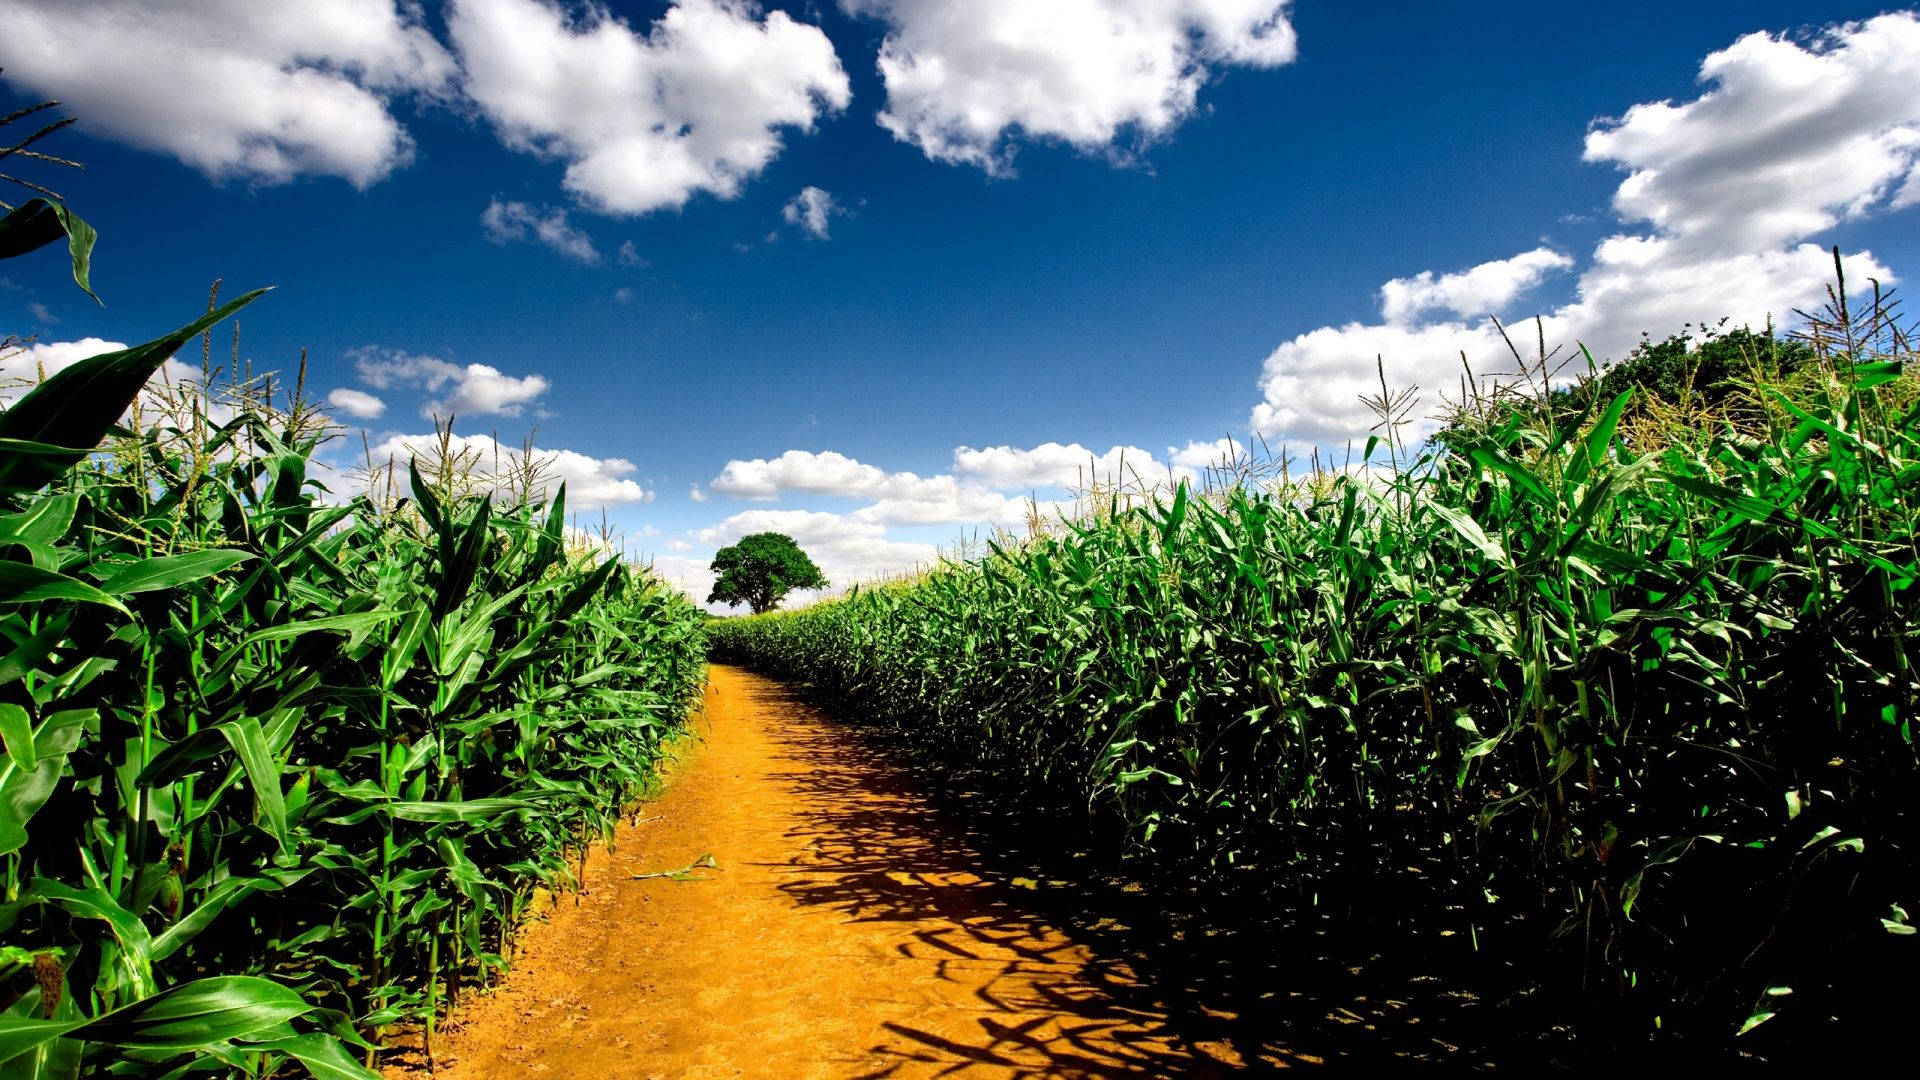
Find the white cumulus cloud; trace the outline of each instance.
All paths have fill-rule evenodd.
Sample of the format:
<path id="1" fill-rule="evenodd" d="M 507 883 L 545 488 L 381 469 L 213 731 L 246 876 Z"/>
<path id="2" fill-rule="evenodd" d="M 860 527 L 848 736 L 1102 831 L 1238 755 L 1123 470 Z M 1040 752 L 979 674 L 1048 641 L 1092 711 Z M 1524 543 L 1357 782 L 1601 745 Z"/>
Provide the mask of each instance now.
<path id="1" fill-rule="evenodd" d="M 576 510 L 623 504 L 644 504 L 652 501 L 655 493 L 632 478 L 638 467 L 624 458 L 596 458 L 573 451 L 535 448 L 533 454 L 545 474 L 567 485 L 567 505 Z M 489 435 L 453 435 L 448 442 L 449 453 L 469 462 L 474 477 L 491 485 L 493 495 L 503 494 L 503 488 L 494 483 L 513 473 L 522 448 L 503 444 Z M 370 449 L 375 463 L 395 462 L 402 476 L 410 460 L 432 461 L 439 452 L 438 434 L 393 434 Z"/>
<path id="2" fill-rule="evenodd" d="M 377 418 L 385 412 L 386 404 L 379 396 L 363 391 L 350 388 L 337 388 L 329 392 L 327 399 L 330 404 L 348 415 L 360 420 L 369 420 Z"/>
<path id="3" fill-rule="evenodd" d="M 930 159 L 978 166 L 993 174 L 1010 171 L 1016 137 L 1064 142 L 1084 151 L 1126 152 L 1126 143 L 1145 143 L 1167 135 L 1196 110 L 1199 94 L 1217 66 L 1275 67 L 1293 61 L 1298 49 L 1287 0 L 974 0 L 840 0 L 846 12 L 878 18 L 887 28 L 877 61 L 888 99 L 877 120 L 899 139 L 920 148 Z"/>
<path id="4" fill-rule="evenodd" d="M 440 95 L 450 86 L 455 69 L 452 59 L 422 25 L 417 4 L 392 0 L 333 0 L 299 3 L 218 0 L 157 4 L 129 0 L 12 0 L 0 6 L 0 29 L 6 80 L 41 94 L 60 98 L 94 130 L 140 147 L 167 153 L 209 175 L 279 183 L 301 175 L 337 176 L 365 188 L 411 160 L 413 143 L 390 109 L 395 99 L 409 94 Z"/>
<path id="5" fill-rule="evenodd" d="M 79 361 L 97 354 L 127 349 L 127 344 L 92 337 L 71 341 L 30 344 L 16 351 L 0 352 L 0 405 L 8 406 L 42 380 Z"/>
<path id="6" fill-rule="evenodd" d="M 1364 437 L 1379 420 L 1360 399 L 1381 391 L 1375 361 L 1385 362 L 1393 387 L 1411 384 L 1430 395 L 1438 389 L 1450 389 L 1461 374 L 1462 354 L 1477 372 L 1503 371 L 1514 366 L 1509 354 L 1489 323 L 1448 321 L 1418 325 L 1353 323 L 1316 329 L 1284 343 L 1267 358 L 1260 385 L 1265 399 L 1252 412 L 1251 427 L 1262 435 L 1323 443 Z"/>
<path id="7" fill-rule="evenodd" d="M 1908 11 L 1828 28 L 1803 41 L 1766 33 L 1752 33 L 1702 61 L 1699 78 L 1709 88 L 1693 101 L 1638 104 L 1617 120 L 1601 120 L 1586 139 L 1585 160 L 1616 165 L 1629 173 L 1613 197 L 1613 208 L 1626 223 L 1648 223 L 1661 233 L 1716 253 L 1778 248 L 1879 208 L 1909 205 L 1920 195 L 1920 31 L 1920 18 Z"/>
<path id="8" fill-rule="evenodd" d="M 877 493 L 886 483 L 888 474 L 883 470 L 832 451 L 818 452 L 791 450 L 774 459 L 730 460 L 709 486 L 710 490 L 738 498 L 770 501 L 784 492 L 794 492 L 848 496 L 867 496 Z"/>
<path id="9" fill-rule="evenodd" d="M 1920 15 L 1900 13 L 1834 26 L 1802 39 L 1756 32 L 1705 58 L 1699 72 L 1705 90 L 1691 101 L 1638 104 L 1620 118 L 1599 120 L 1587 137 L 1584 159 L 1626 171 L 1612 202 L 1621 223 L 1647 231 L 1615 233 L 1599 242 L 1581 269 L 1570 300 L 1541 312 L 1541 324 L 1516 329 L 1523 355 L 1533 354 L 1538 333 L 1564 356 L 1581 342 L 1601 361 L 1625 355 L 1645 332 L 1659 337 L 1725 317 L 1754 328 L 1820 302 L 1832 274 L 1831 256 L 1814 237 L 1842 221 L 1901 211 L 1920 199 L 1920 93 Z M 1375 357 L 1384 357 L 1391 385 L 1416 384 L 1429 394 L 1457 385 L 1463 356 L 1479 373 L 1512 369 L 1509 347 L 1481 313 L 1514 316 L 1510 305 L 1562 262 L 1543 248 L 1453 274 L 1396 279 L 1382 288 L 1382 322 L 1321 327 L 1281 344 L 1265 361 L 1252 427 L 1263 435 L 1322 442 L 1361 437 L 1378 421 L 1358 398 L 1378 391 Z M 1892 280 L 1893 272 L 1866 251 L 1845 260 L 1849 281 Z"/>
<path id="10" fill-rule="evenodd" d="M 517 416 L 551 387 L 548 379 L 539 374 L 512 377 L 485 363 L 461 365 L 437 358 L 370 346 L 349 351 L 360 380 L 378 391 L 410 386 L 438 396 L 426 400 L 419 411 L 422 417 L 500 415 Z"/>
<path id="11" fill-rule="evenodd" d="M 0 407 L 9 407 L 42 381 L 80 361 L 101 354 L 129 349 L 126 343 L 93 337 L 73 340 L 30 344 L 12 351 L 0 352 Z M 202 373 L 200 366 L 168 358 L 148 381 L 145 401 L 148 408 L 155 408 L 163 404 L 165 384 L 181 386 L 199 383 Z M 209 403 L 209 416 L 219 423 L 230 416 L 224 403 Z"/>
<path id="12" fill-rule="evenodd" d="M 1228 435 L 1211 441 L 1190 441 L 1184 448 L 1169 447 L 1167 452 L 1169 461 L 1176 469 L 1203 470 L 1217 465 L 1247 451 L 1249 445 Z"/>
<path id="13" fill-rule="evenodd" d="M 849 520 L 881 525 L 917 525 L 971 523 L 1012 526 L 1025 519 L 1026 500 L 1007 496 L 980 482 L 944 475 L 923 477 L 911 472 L 889 472 L 832 451 L 818 452 L 791 450 L 773 459 L 731 460 L 709 485 L 709 490 L 739 498 L 770 501 L 785 495 L 806 494 L 869 500 L 869 504 L 847 515 Z"/>
<path id="14" fill-rule="evenodd" d="M 1235 463 L 1251 457 L 1258 458 L 1263 452 L 1247 440 L 1224 436 L 1218 439 L 1207 441 L 1191 440 L 1183 447 L 1169 447 L 1167 451 L 1168 470 L 1175 481 L 1183 480 L 1194 486 L 1204 486 L 1214 471 L 1228 468 Z"/>
<path id="15" fill-rule="evenodd" d="M 657 579 L 683 592 L 697 603 L 704 603 L 716 579 L 710 568 L 710 559 L 677 554 L 657 554 L 643 557 L 640 561 L 651 570 Z M 690 550 L 691 545 L 679 541 L 680 546 L 675 551 Z M 668 541 L 669 548 L 674 548 L 676 541 Z"/>
<path id="16" fill-rule="evenodd" d="M 702 544 L 717 548 L 732 544 L 747 534 L 771 531 L 789 535 L 818 564 L 829 581 L 839 589 L 858 582 L 905 573 L 934 562 L 940 553 L 934 544 L 888 539 L 885 524 L 844 514 L 796 509 L 756 509 L 740 512 L 693 534 Z"/>
<path id="17" fill-rule="evenodd" d="M 1006 445 L 985 448 L 959 447 L 953 453 L 954 473 L 998 490 L 1073 489 L 1096 483 L 1103 485 L 1144 483 L 1150 485 L 1165 479 L 1169 470 L 1148 451 L 1133 446 L 1115 446 L 1099 454 L 1078 443 L 1064 444 L 1052 441 L 1024 449 Z"/>
<path id="18" fill-rule="evenodd" d="M 567 162 L 563 186 L 588 206 L 610 213 L 637 214 L 681 206 L 698 191 L 729 199 L 780 152 L 784 128 L 809 131 L 821 116 L 845 108 L 851 98 L 848 80 L 828 39 L 820 30 L 778 11 L 764 14 L 751 0 L 677 0 L 643 33 L 597 3 L 579 10 L 550 0 L 453 0 L 448 15 L 449 36 L 465 67 L 465 89 L 509 146 Z"/>
<path id="19" fill-rule="evenodd" d="M 1030 504 L 1026 497 L 1005 494 L 957 480 L 950 476 L 936 476 L 923 479 L 896 494 L 888 494 L 849 515 L 857 520 L 888 525 L 976 524 L 999 529 L 1016 530 L 1028 519 Z M 1042 503 L 1038 509 L 1049 520 L 1057 507 L 1052 503 Z"/>
<path id="20" fill-rule="evenodd" d="M 1504 310 L 1508 304 L 1540 283 L 1550 272 L 1572 268 L 1573 259 L 1543 246 L 1508 259 L 1486 262 L 1466 271 L 1436 277 L 1431 271 L 1389 281 L 1381 288 L 1381 314 L 1388 323 L 1404 324 L 1429 311 L 1442 308 L 1464 318 L 1475 318 Z"/>

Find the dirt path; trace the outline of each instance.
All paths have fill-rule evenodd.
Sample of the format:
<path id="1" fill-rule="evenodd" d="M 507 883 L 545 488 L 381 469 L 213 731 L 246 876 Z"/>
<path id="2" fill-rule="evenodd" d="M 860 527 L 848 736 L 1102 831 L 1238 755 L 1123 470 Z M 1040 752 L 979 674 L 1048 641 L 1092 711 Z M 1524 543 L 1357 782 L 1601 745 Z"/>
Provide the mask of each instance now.
<path id="1" fill-rule="evenodd" d="M 441 1075 L 459 1080 L 524 1076 L 680 1080 L 715 1077 L 1082 1077 L 1226 1075 L 1238 1064 L 1221 1044 L 1182 1045 L 1126 967 L 1077 944 L 1023 905 L 1025 881 L 982 880 L 977 853 L 909 787 L 902 773 L 847 732 L 790 699 L 779 684 L 740 670 L 715 666 L 696 745 L 673 771 L 666 793 L 590 863 L 584 896 L 563 898 L 548 920 L 530 928 L 505 986 L 467 1004 L 440 1043 Z M 709 852 L 719 867 L 696 882 L 631 877 L 688 865 Z"/>

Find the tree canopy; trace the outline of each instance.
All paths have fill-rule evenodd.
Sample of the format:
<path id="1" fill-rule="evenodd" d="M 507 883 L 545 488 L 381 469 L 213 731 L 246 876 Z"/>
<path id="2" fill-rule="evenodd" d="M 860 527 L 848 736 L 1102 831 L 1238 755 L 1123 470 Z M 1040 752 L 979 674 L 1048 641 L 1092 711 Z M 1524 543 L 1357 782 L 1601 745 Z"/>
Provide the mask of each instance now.
<path id="1" fill-rule="evenodd" d="M 710 566 L 717 578 L 707 602 L 731 605 L 747 604 L 755 615 L 772 609 L 793 590 L 825 588 L 829 583 L 818 567 L 790 536 L 773 531 L 747 535 L 737 543 L 717 552 Z"/>
<path id="2" fill-rule="evenodd" d="M 1817 366 L 1815 351 L 1807 342 L 1742 328 L 1703 327 L 1659 340 L 1643 339 L 1628 354 L 1587 376 L 1556 385 L 1543 401 L 1513 403 L 1518 409 L 1544 411 L 1546 420 L 1555 425 L 1565 425 L 1608 403 L 1623 390 L 1634 389 L 1629 418 L 1639 417 L 1645 422 L 1624 424 L 1622 437 L 1628 441 L 1677 425 L 1741 423 L 1752 420 L 1758 387 L 1794 379 Z M 1472 438 L 1488 420 L 1507 415 L 1503 412 L 1472 417 L 1458 414 L 1433 436 L 1434 442 L 1452 447 Z"/>
<path id="3" fill-rule="evenodd" d="M 1814 350 L 1807 343 L 1741 328 L 1726 331 L 1706 330 L 1697 336 L 1681 332 L 1660 341 L 1644 340 L 1622 359 L 1604 368 L 1596 378 L 1583 381 L 1561 392 L 1559 404 L 1571 415 L 1596 402 L 1603 404 L 1628 388 L 1674 406 L 1692 401 L 1707 409 L 1725 408 L 1740 392 L 1751 389 L 1757 382 L 1789 376 L 1814 361 Z"/>

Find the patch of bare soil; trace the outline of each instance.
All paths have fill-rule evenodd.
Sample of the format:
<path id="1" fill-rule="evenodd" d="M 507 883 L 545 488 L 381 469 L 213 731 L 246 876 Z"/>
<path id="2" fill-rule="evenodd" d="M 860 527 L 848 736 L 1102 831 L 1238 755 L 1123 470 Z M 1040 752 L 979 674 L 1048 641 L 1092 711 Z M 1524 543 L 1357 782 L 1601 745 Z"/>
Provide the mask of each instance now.
<path id="1" fill-rule="evenodd" d="M 514 967 L 502 988 L 465 1003 L 438 1041 L 438 1074 L 456 1080 L 522 1076 L 678 1080 L 721 1077 L 1197 1077 L 1237 1074 L 1246 1066 L 1226 1041 L 1188 1040 L 1126 962 L 1078 942 L 1038 911 L 1034 881 L 992 873 L 965 833 L 944 820 L 891 760 L 788 695 L 778 682 L 718 665 L 713 668 L 697 745 L 674 767 L 665 793 L 617 835 L 614 853 L 594 852 L 582 895 L 562 897 L 546 919 L 525 931 Z M 690 866 L 710 854 L 716 867 L 678 876 L 649 876 Z"/>

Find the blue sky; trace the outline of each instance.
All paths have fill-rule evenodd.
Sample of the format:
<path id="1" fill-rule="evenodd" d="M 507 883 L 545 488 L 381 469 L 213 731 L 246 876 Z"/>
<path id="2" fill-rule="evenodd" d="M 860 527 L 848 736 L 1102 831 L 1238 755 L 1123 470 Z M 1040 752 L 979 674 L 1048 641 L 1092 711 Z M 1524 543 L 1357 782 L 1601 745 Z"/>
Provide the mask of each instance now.
<path id="1" fill-rule="evenodd" d="M 1860 3 L 1362 4 L 1260 0 L 873 0 L 755 5 L 709 0 L 560 7 L 556 0 L 334 1 L 291 10 L 220 0 L 166 13 L 121 0 L 9 0 L 0 11 L 0 108 L 54 95 L 82 120 L 53 146 L 88 170 L 38 173 L 102 231 L 94 279 L 105 309 L 61 282 L 55 253 L 8 265 L 0 325 L 57 358 L 87 339 L 137 342 L 187 320 L 217 276 L 229 289 L 280 286 L 244 316 L 243 349 L 260 366 L 290 369 L 306 347 L 316 388 L 379 416 L 338 416 L 394 453 L 431 428 L 422 411 L 464 404 L 459 431 L 574 454 L 567 466 L 641 551 L 696 590 L 713 548 L 761 526 L 795 533 L 839 581 L 913 565 L 943 541 L 1009 518 L 1017 496 L 1058 497 L 1074 462 L 1128 453 L 1162 471 L 1203 460 L 1207 441 L 1254 431 L 1299 450 L 1365 435 L 1351 400 L 1380 352 L 1396 381 L 1447 386 L 1463 349 L 1491 360 L 1486 316 L 1548 315 L 1552 333 L 1612 352 L 1692 318 L 1760 319 L 1817 297 L 1821 245 L 1861 252 L 1857 270 L 1899 278 L 1919 265 L 1920 19 Z"/>

